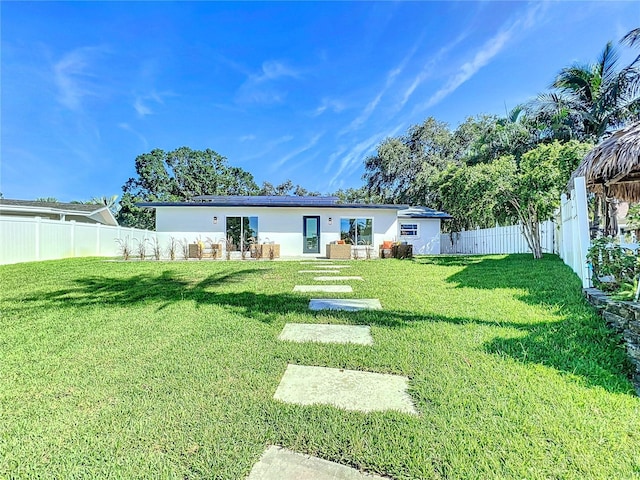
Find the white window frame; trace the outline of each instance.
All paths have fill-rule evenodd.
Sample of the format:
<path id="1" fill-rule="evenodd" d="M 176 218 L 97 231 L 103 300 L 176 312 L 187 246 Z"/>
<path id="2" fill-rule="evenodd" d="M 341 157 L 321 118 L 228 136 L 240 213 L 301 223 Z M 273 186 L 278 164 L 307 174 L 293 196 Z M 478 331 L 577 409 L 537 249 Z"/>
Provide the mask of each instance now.
<path id="1" fill-rule="evenodd" d="M 407 223 L 400 223 L 400 237 L 419 238 L 420 236 L 420 224 L 416 222 L 411 223 L 405 222 Z M 411 234 L 403 233 L 403 229 L 406 233 L 406 231 L 414 231 L 415 233 L 416 234 Z M 412 228 L 410 229 L 405 228 L 410 226 L 415 226 L 415 229 Z"/>

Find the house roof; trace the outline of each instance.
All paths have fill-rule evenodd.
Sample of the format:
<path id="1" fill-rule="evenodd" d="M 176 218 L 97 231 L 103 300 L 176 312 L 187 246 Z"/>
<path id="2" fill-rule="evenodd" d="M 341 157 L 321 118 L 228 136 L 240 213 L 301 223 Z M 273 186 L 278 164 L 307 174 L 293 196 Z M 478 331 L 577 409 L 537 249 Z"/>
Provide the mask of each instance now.
<path id="1" fill-rule="evenodd" d="M 85 217 L 99 223 L 107 225 L 117 226 L 118 224 L 114 216 L 107 206 L 96 204 L 84 204 L 53 202 L 45 202 L 24 200 L 6 199 L 0 199 L 0 213 L 5 212 L 9 212 L 15 214 L 24 214 L 28 216 L 47 215 L 69 215 Z"/>
<path id="2" fill-rule="evenodd" d="M 173 207 L 177 206 L 186 207 L 234 207 L 238 206 L 249 207 L 303 207 L 326 208 L 349 208 L 372 209 L 385 209 L 398 210 L 407 209 L 408 205 L 363 204 L 359 203 L 339 203 L 339 198 L 334 196 L 199 196 L 194 198 L 189 202 L 143 202 L 137 203 L 138 206 L 151 208 L 160 207 Z"/>
<path id="3" fill-rule="evenodd" d="M 450 219 L 454 218 L 446 212 L 439 211 L 426 207 L 411 207 L 404 210 L 402 210 L 398 213 L 398 217 L 403 218 L 431 218 Z"/>

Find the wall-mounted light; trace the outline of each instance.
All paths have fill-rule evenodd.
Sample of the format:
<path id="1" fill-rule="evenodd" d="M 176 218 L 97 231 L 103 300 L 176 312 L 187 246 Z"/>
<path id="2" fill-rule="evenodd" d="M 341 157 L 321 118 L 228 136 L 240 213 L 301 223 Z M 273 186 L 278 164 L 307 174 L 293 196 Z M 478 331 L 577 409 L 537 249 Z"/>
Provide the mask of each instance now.
<path id="1" fill-rule="evenodd" d="M 333 221 L 332 217 L 329 217 L 328 220 L 328 224 L 331 225 L 332 225 Z"/>
<path id="2" fill-rule="evenodd" d="M 219 217 L 215 216 L 213 218 L 213 224 L 217 224 L 218 222 L 218 218 Z"/>

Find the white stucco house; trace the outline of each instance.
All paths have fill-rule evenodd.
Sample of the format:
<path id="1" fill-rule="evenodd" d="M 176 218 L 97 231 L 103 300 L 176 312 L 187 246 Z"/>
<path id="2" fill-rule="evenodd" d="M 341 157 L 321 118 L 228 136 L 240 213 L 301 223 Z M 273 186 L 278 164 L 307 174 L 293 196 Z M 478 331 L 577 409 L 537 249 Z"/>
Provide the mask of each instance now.
<path id="1" fill-rule="evenodd" d="M 327 244 L 340 242 L 360 246 L 372 245 L 374 254 L 378 255 L 378 247 L 386 241 L 397 241 L 412 244 L 414 254 L 440 254 L 440 226 L 442 220 L 452 218 L 448 214 L 424 207 L 410 207 L 406 205 L 340 204 L 338 197 L 316 196 L 198 196 L 187 202 L 142 202 L 137 206 L 156 209 L 156 232 L 166 234 L 170 233 L 177 238 L 207 238 L 221 240 L 230 239 L 234 251 L 247 250 L 250 244 L 279 244 L 281 256 L 325 256 Z"/>

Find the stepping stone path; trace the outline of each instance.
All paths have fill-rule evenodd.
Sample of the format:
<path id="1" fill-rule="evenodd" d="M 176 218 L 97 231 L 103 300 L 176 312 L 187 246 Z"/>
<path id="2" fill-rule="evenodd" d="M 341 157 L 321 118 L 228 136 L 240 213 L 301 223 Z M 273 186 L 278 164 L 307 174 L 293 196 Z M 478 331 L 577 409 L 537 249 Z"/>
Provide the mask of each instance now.
<path id="1" fill-rule="evenodd" d="M 348 311 L 371 310 L 381 310 L 382 308 L 379 299 L 311 299 L 309 305 L 309 310 L 341 310 Z"/>
<path id="2" fill-rule="evenodd" d="M 411 414 L 418 414 L 407 391 L 408 383 L 408 378 L 403 376 L 314 366 L 306 366 L 289 364 L 281 381 L 273 397 L 284 402 L 302 405 L 329 404 L 346 410 L 367 412 L 393 410 Z"/>
<path id="3" fill-rule="evenodd" d="M 318 265 L 319 267 L 323 268 L 332 269 L 336 269 L 348 268 L 352 267 L 349 265 Z"/>
<path id="4" fill-rule="evenodd" d="M 300 273 L 320 273 L 329 274 L 327 273 L 336 274 L 341 272 L 337 270 L 301 270 L 297 272 Z"/>
<path id="5" fill-rule="evenodd" d="M 287 323 L 278 338 L 285 341 L 302 342 L 337 343 L 350 343 L 366 345 L 373 345 L 373 339 L 368 325 L 342 325 L 320 324 L 305 324 Z"/>
<path id="6" fill-rule="evenodd" d="M 347 285 L 295 285 L 293 291 L 296 292 L 319 292 L 342 293 L 349 293 L 353 292 L 352 286 Z"/>
<path id="7" fill-rule="evenodd" d="M 300 454 L 278 446 L 269 446 L 253 469 L 246 480 L 365 480 L 385 480 L 384 477 L 362 473 L 352 468 L 312 456 Z"/>
<path id="8" fill-rule="evenodd" d="M 314 277 L 314 281 L 325 281 L 346 280 L 357 280 L 361 281 L 364 279 L 360 276 L 320 276 L 318 277 Z M 327 273 L 339 273 L 341 272 L 325 272 Z"/>
<path id="9" fill-rule="evenodd" d="M 366 412 L 393 410 L 411 414 L 418 414 L 407 390 L 409 378 L 402 376 L 324 367 L 289 364 L 274 395 L 276 400 L 301 405 L 326 404 L 347 410 Z M 352 468 L 315 457 L 304 455 L 276 446 L 272 446 L 267 449 L 258 463 L 254 466 L 247 480 L 348 480 L 369 479 L 384 480 L 384 477 L 364 474 Z M 294 324 L 288 322 L 278 338 L 283 341 L 302 342 L 373 344 L 369 325 Z M 379 299 L 310 299 L 309 310 L 338 310 L 353 311 L 382 309 Z M 353 292 L 352 287 L 348 285 L 296 285 L 293 292 Z M 327 262 L 303 261 L 300 265 L 314 265 L 315 270 L 301 270 L 297 273 L 323 273 L 340 274 L 342 269 L 351 265 L 334 265 Z M 314 277 L 314 281 L 323 282 L 328 281 L 363 280 L 362 276 L 345 276 L 333 275 Z"/>

